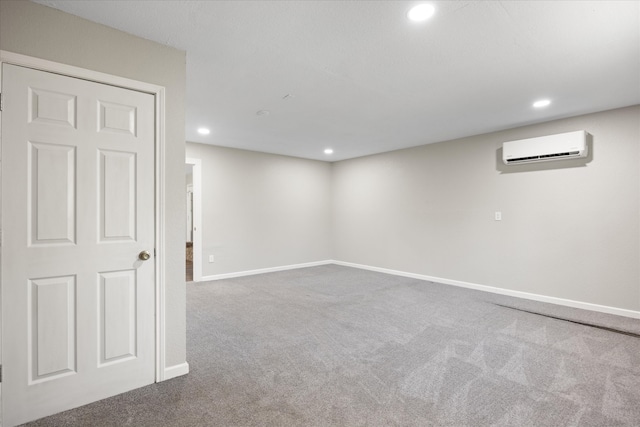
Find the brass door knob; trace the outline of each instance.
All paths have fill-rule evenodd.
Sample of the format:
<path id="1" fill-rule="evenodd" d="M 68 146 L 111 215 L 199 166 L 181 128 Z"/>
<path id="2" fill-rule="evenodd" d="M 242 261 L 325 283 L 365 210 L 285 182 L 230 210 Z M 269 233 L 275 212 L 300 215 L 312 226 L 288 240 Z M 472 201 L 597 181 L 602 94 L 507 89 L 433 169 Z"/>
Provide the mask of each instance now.
<path id="1" fill-rule="evenodd" d="M 147 251 L 143 251 L 139 253 L 139 259 L 145 261 L 149 259 L 150 259 L 151 256 L 149 252 Z"/>

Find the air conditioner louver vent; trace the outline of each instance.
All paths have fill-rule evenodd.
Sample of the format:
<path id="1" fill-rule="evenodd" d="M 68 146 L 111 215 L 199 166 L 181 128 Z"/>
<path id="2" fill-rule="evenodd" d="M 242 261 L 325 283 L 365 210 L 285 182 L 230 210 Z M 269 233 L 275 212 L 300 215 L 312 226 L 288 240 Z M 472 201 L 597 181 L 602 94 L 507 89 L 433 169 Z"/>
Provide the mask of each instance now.
<path id="1" fill-rule="evenodd" d="M 510 164 L 520 162 L 524 162 L 541 161 L 547 159 L 557 158 L 578 157 L 581 153 L 578 151 L 573 151 L 571 152 L 567 152 L 552 154 L 548 154 L 542 155 L 517 158 L 508 159 L 507 162 Z"/>

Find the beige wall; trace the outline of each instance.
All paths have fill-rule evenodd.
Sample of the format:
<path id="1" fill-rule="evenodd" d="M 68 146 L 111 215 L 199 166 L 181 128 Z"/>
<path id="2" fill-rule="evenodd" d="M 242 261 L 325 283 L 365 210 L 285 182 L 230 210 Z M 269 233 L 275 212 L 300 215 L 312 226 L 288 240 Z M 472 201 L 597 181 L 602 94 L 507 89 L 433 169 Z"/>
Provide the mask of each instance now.
<path id="1" fill-rule="evenodd" d="M 331 259 L 331 233 L 330 228 L 331 210 L 331 164 L 323 162 L 187 142 L 186 157 L 202 160 L 202 222 L 203 276 L 207 276 L 326 260 Z M 214 255 L 215 263 L 208 263 L 209 254 Z"/>
<path id="2" fill-rule="evenodd" d="M 633 310 L 640 310 L 640 106 L 594 114 L 335 163 L 333 179 L 335 259 L 343 261 L 419 274 Z M 503 141 L 585 129 L 593 136 L 592 157 L 587 162 L 563 161 L 508 167 L 500 165 L 497 158 Z M 503 221 L 494 221 L 494 211 L 502 211 Z"/>
<path id="3" fill-rule="evenodd" d="M 167 259 L 184 259 L 184 221 L 185 215 L 184 192 L 184 105 L 186 70 L 186 56 L 183 52 L 118 31 L 47 7 L 24 1 L 13 1 L 1 0 L 0 5 L 0 49 L 163 86 L 166 88 L 166 207 L 166 228 Z M 182 263 L 168 262 L 165 271 L 167 289 L 166 324 L 166 366 L 178 365 L 185 361 L 185 312 L 184 267 Z"/>

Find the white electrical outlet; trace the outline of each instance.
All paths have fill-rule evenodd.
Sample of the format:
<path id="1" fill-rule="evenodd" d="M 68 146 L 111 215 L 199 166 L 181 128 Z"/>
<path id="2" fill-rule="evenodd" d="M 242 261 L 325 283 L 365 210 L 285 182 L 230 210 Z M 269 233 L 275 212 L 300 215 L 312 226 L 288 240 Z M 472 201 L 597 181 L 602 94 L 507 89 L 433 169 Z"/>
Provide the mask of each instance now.
<path id="1" fill-rule="evenodd" d="M 214 261 L 214 255 L 209 255 L 209 263 L 213 263 Z"/>
<path id="2" fill-rule="evenodd" d="M 500 211 L 496 211 L 494 217 L 495 221 L 501 221 L 502 219 L 502 213 Z"/>

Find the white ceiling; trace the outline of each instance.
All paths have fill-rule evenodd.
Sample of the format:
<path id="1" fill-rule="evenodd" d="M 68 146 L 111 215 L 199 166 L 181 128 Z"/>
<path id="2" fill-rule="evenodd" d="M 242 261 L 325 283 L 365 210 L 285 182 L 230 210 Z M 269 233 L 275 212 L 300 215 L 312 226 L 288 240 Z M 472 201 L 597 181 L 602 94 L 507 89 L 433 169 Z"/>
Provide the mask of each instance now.
<path id="1" fill-rule="evenodd" d="M 60 1 L 38 0 L 38 2 L 187 52 L 187 88 L 186 139 L 191 141 L 322 160 L 335 161 L 640 103 L 640 1 L 432 1 L 437 13 L 426 23 L 412 23 L 406 19 L 407 10 L 419 1 Z M 546 109 L 533 109 L 531 103 L 545 97 L 553 101 Z M 203 137 L 195 131 L 200 126 L 210 127 L 211 134 Z M 327 146 L 336 150 L 330 157 L 322 153 Z M 269 115 L 256 115 L 259 110 L 269 110 Z"/>

